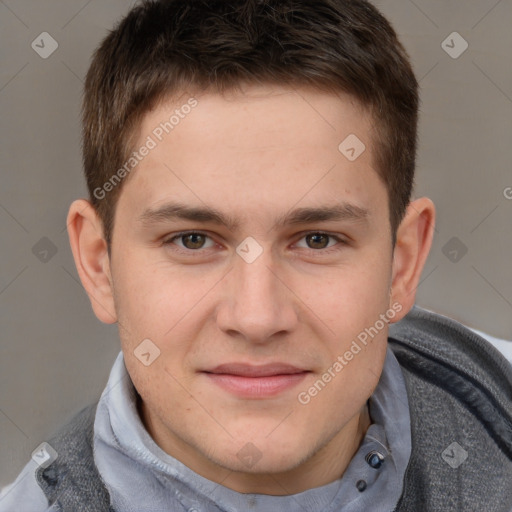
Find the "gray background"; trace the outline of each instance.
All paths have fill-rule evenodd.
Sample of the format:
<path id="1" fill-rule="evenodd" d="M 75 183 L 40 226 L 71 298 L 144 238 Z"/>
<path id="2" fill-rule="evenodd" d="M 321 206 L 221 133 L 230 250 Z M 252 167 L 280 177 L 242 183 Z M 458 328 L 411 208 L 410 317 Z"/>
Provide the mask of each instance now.
<path id="1" fill-rule="evenodd" d="M 66 210 L 73 199 L 87 194 L 81 172 L 79 112 L 82 84 L 93 50 L 115 22 L 134 3 L 127 0 L 0 0 L 0 49 L 2 62 L 0 76 L 1 140 L 0 234 L 2 241 L 0 276 L 0 486 L 14 479 L 36 447 L 75 412 L 99 397 L 119 348 L 116 327 L 103 325 L 95 318 L 76 274 L 65 230 Z M 422 104 L 417 194 L 433 198 L 438 214 L 435 241 L 418 290 L 418 304 L 447 315 L 501 338 L 512 339 L 512 188 L 512 85 L 512 0 L 383 0 L 375 2 L 393 23 L 410 54 L 422 89 Z M 455 60 L 442 49 L 442 42 L 455 30 L 470 44 L 467 50 Z M 46 31 L 59 43 L 56 51 L 44 60 L 30 44 Z M 447 43 L 455 53 L 462 42 L 448 38 Z"/>

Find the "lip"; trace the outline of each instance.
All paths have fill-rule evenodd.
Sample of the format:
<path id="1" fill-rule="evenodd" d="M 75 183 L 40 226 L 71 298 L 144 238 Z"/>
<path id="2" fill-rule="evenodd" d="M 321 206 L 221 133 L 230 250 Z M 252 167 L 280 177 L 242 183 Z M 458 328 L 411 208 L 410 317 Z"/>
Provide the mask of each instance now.
<path id="1" fill-rule="evenodd" d="M 266 398 L 276 396 L 297 385 L 305 378 L 309 371 L 288 364 L 280 363 L 272 363 L 258 366 L 241 363 L 226 363 L 218 366 L 210 370 L 201 372 L 214 383 L 226 391 L 243 398 Z"/>

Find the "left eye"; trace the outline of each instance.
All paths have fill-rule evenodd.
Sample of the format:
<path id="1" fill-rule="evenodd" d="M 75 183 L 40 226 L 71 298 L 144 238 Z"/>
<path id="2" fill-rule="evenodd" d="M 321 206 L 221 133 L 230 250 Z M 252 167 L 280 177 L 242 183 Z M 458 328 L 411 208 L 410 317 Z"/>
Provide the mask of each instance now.
<path id="1" fill-rule="evenodd" d="M 341 240 L 336 237 L 325 233 L 318 232 L 308 234 L 301 239 L 305 241 L 306 246 L 297 244 L 297 246 L 315 250 L 318 249 L 324 249 L 332 246 L 341 241 Z"/>
<path id="2" fill-rule="evenodd" d="M 186 249 L 193 250 L 208 248 L 213 246 L 214 244 L 213 240 L 205 234 L 194 232 L 184 233 L 175 236 L 165 242 L 167 244 L 174 243 L 179 246 Z"/>

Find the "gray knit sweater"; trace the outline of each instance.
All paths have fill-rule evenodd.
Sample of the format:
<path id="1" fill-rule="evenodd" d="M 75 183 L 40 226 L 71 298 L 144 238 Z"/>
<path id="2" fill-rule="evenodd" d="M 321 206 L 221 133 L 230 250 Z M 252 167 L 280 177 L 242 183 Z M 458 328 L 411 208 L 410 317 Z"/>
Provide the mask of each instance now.
<path id="1" fill-rule="evenodd" d="M 403 492 L 394 512 L 424 512 L 463 511 L 512 512 L 512 368 L 501 354 L 482 338 L 452 320 L 415 307 L 401 322 L 390 327 L 389 343 L 402 369 L 407 389 L 411 418 L 412 452 L 405 476 Z M 92 450 L 93 428 L 96 405 L 82 410 L 64 430 L 49 442 L 60 455 L 50 467 L 38 469 L 37 480 L 55 510 L 66 512 L 101 512 L 112 511 L 108 494 L 95 467 Z"/>

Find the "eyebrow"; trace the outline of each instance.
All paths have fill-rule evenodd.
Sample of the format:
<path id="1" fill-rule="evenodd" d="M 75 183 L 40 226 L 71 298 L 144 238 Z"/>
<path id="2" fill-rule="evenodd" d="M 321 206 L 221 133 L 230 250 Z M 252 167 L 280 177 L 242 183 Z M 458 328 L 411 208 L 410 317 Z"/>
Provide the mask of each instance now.
<path id="1" fill-rule="evenodd" d="M 222 225 L 231 231 L 236 231 L 240 225 L 240 220 L 208 206 L 196 207 L 174 202 L 165 204 L 155 209 L 147 208 L 138 218 L 139 222 L 147 226 L 177 219 Z M 344 220 L 353 222 L 368 221 L 369 210 L 347 202 L 341 202 L 336 204 L 322 207 L 307 207 L 294 209 L 276 219 L 274 225 L 274 229 L 288 225 L 293 225 L 309 223 Z"/>

